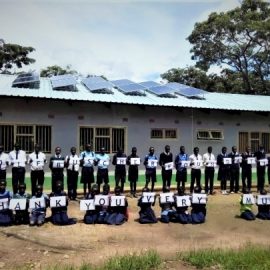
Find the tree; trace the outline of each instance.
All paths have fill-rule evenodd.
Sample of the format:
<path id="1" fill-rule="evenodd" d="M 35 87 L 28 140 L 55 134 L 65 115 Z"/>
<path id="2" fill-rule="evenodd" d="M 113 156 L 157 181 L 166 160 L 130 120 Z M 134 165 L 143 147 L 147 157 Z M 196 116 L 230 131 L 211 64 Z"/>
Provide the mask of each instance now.
<path id="1" fill-rule="evenodd" d="M 36 50 L 32 47 L 25 47 L 17 44 L 13 44 L 5 43 L 3 39 L 1 39 L 0 42 L 0 73 L 9 73 L 9 70 L 15 66 L 20 69 L 23 65 L 28 65 L 33 63 L 36 61 L 33 59 L 28 57 L 28 54 Z"/>
<path id="2" fill-rule="evenodd" d="M 269 44 L 270 40 L 270 12 L 269 3 L 261 0 L 243 0 L 241 6 L 225 13 L 211 13 L 206 21 L 200 23 L 196 23 L 194 29 L 188 39 L 193 46 L 191 50 L 192 55 L 192 59 L 196 60 L 196 66 L 206 71 L 212 66 L 216 65 L 220 66 L 224 69 L 229 70 L 233 73 L 241 76 L 242 84 L 240 90 L 246 93 L 250 93 L 270 94 L 269 83 L 270 48 Z"/>
<path id="3" fill-rule="evenodd" d="M 68 65 L 64 68 L 61 67 L 57 65 L 52 65 L 54 66 L 49 66 L 46 68 L 41 70 L 40 75 L 42 77 L 49 77 L 58 75 L 71 74 L 78 74 L 78 72 L 74 70 L 72 70 L 70 65 Z"/>

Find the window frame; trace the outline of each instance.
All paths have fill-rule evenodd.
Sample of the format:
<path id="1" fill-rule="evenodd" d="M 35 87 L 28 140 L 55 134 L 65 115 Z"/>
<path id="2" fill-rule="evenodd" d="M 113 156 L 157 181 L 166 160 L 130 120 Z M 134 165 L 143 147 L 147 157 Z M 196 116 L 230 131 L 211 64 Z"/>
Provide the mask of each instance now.
<path id="1" fill-rule="evenodd" d="M 213 129 L 197 129 L 196 134 L 196 139 L 199 141 L 223 141 L 224 139 L 224 132 L 223 130 Z M 208 134 L 208 136 L 207 137 L 201 136 L 200 137 L 199 132 L 203 132 Z M 219 138 L 214 136 L 213 135 L 214 131 L 216 133 L 220 133 L 221 136 Z"/>
<path id="2" fill-rule="evenodd" d="M 178 129 L 176 128 L 151 128 L 150 131 L 150 139 L 155 140 L 177 140 L 179 136 L 178 135 Z M 153 136 L 155 137 L 152 136 L 154 131 L 162 132 L 162 136 L 161 137 L 157 137 Z M 175 137 L 168 137 L 166 134 L 166 132 L 170 132 L 171 131 L 175 132 Z"/>

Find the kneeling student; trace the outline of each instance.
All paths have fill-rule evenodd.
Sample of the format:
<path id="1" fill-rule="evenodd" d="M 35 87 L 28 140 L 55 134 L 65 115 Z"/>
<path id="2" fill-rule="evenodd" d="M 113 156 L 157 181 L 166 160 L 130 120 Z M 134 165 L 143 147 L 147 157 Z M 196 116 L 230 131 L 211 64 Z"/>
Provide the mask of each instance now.
<path id="1" fill-rule="evenodd" d="M 55 185 L 55 191 L 50 194 L 50 205 L 52 214 L 51 216 L 51 220 L 54 225 L 67 225 L 74 224 L 75 222 L 70 220 L 68 217 L 67 213 L 68 199 L 67 195 L 65 191 L 63 191 L 63 185 L 61 181 L 57 181 Z M 59 201 L 54 205 L 52 205 L 52 198 L 54 197 L 62 197 L 66 198 L 62 201 L 66 201 L 62 203 L 59 203 Z"/>
<path id="2" fill-rule="evenodd" d="M 128 208 L 128 204 L 127 199 L 123 196 L 121 194 L 121 188 L 118 186 L 116 186 L 114 192 L 115 192 L 114 196 L 111 196 L 110 209 L 110 213 L 108 217 L 107 222 L 110 225 L 121 225 L 127 221 L 128 220 L 128 216 L 127 212 Z"/>
<path id="3" fill-rule="evenodd" d="M 191 214 L 192 224 L 198 224 L 203 223 L 205 222 L 206 212 L 206 203 L 207 197 L 206 199 L 206 194 L 202 194 L 201 193 L 201 188 L 200 186 L 196 186 L 194 189 L 194 193 L 192 196 L 192 202 L 191 206 L 192 206 Z M 201 194 L 201 195 L 202 197 L 202 199 L 198 200 L 196 199 L 197 197 L 198 199 L 197 194 Z"/>
<path id="4" fill-rule="evenodd" d="M 264 203 L 260 203 L 259 200 L 260 196 L 258 196 L 257 204 L 258 206 L 258 212 L 256 216 L 257 218 L 265 220 L 270 220 L 270 206 L 269 204 L 265 204 L 265 201 L 269 201 L 267 200 L 268 198 L 265 200 L 264 199 Z M 263 190 L 260 191 L 260 195 L 265 196 L 267 195 L 267 191 L 263 189 Z"/>
<path id="5" fill-rule="evenodd" d="M 107 205 L 101 205 L 103 206 L 99 206 L 98 209 L 99 211 L 97 221 L 98 224 L 107 224 L 107 220 L 109 215 L 108 209 L 109 211 L 109 206 Z M 103 190 L 102 195 L 107 196 L 110 200 L 110 185 L 108 184 L 104 184 L 103 186 Z"/>
<path id="6" fill-rule="evenodd" d="M 177 192 L 177 193 L 174 198 L 175 198 L 175 210 L 176 208 L 175 217 L 175 221 L 180 223 L 183 224 L 187 224 L 192 222 L 191 217 L 189 213 L 188 212 L 188 206 L 190 206 L 190 196 L 187 196 L 184 191 L 184 188 L 179 186 Z M 180 199 L 178 203 L 177 197 L 178 198 Z"/>
<path id="7" fill-rule="evenodd" d="M 96 209 L 98 207 L 95 207 L 95 209 L 91 210 L 87 210 L 84 217 L 84 223 L 87 224 L 95 224 L 97 221 L 99 211 Z M 88 200 L 94 200 L 96 195 L 99 194 L 99 188 L 97 184 L 93 184 L 95 185 L 92 185 L 90 193 L 87 195 L 85 199 Z"/>
<path id="8" fill-rule="evenodd" d="M 0 198 L 1 202 L 0 213 L 0 226 L 8 226 L 12 224 L 12 212 L 9 208 L 8 206 L 9 202 L 12 197 L 12 192 L 8 191 L 6 188 L 6 180 L 0 180 Z"/>
<path id="9" fill-rule="evenodd" d="M 152 208 L 155 204 L 155 200 L 156 198 L 154 192 L 153 195 L 153 201 L 151 198 L 151 202 L 144 202 L 143 198 L 144 198 L 145 193 L 151 192 L 150 191 L 150 189 L 146 187 L 144 187 L 142 191 L 142 196 L 139 198 L 138 203 L 138 207 L 140 207 L 139 216 L 139 223 L 144 224 L 148 224 L 157 223 L 157 219 L 154 212 Z"/>
<path id="10" fill-rule="evenodd" d="M 49 198 L 47 194 L 43 193 L 43 186 L 41 185 L 37 185 L 35 190 L 35 194 L 30 200 L 30 226 L 34 226 L 35 225 L 40 226 L 44 224 L 45 223 L 46 211 L 46 210 L 49 205 Z M 31 200 L 34 199 L 41 199 L 44 201 L 37 203 L 36 204 L 40 206 L 38 206 L 34 208 L 31 208 Z"/>
<path id="11" fill-rule="evenodd" d="M 173 210 L 174 200 L 172 192 L 170 195 L 169 195 L 169 191 L 170 191 L 169 187 L 164 187 L 164 192 L 160 194 L 160 204 L 159 202 L 161 209 L 161 216 L 160 221 L 164 223 L 168 223 L 171 221 L 173 221 L 175 211 Z M 166 198 L 163 200 L 164 199 L 162 198 L 167 196 L 163 194 L 168 193 L 168 196 L 170 196 L 171 199 L 167 200 Z"/>
<path id="12" fill-rule="evenodd" d="M 247 188 L 243 188 L 243 193 L 240 198 L 240 217 L 246 220 L 252 221 L 250 220 L 255 220 L 256 218 L 253 212 L 252 211 L 252 207 L 254 203 L 255 202 L 251 202 L 251 200 L 247 200 L 246 197 L 247 197 L 246 195 L 250 194 L 249 190 Z"/>
<path id="13" fill-rule="evenodd" d="M 24 183 L 22 183 L 18 185 L 18 191 L 17 193 L 13 195 L 13 199 L 26 199 L 26 208 L 21 210 L 15 210 L 14 219 L 14 221 L 16 225 L 25 224 L 29 224 L 29 215 L 28 208 L 29 204 L 30 194 L 26 192 L 26 184 Z"/>

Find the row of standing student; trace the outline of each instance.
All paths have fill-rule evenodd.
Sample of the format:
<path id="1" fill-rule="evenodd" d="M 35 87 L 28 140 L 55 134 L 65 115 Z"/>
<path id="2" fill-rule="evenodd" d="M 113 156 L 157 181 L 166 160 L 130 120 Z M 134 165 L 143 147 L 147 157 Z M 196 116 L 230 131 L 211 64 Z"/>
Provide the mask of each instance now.
<path id="1" fill-rule="evenodd" d="M 155 155 L 155 151 L 153 147 L 149 147 L 149 152 L 144 158 L 146 185 L 147 188 L 151 181 L 151 191 L 153 191 L 156 181 L 156 169 L 158 162 L 162 169 L 162 176 L 163 190 L 171 185 L 173 167 L 176 167 L 176 177 L 177 187 L 181 186 L 185 189 L 185 184 L 187 180 L 187 167 L 183 165 L 185 161 L 189 161 L 191 169 L 191 178 L 190 193 L 194 188 L 194 184 L 201 187 L 201 167 L 205 165 L 205 189 L 206 193 L 213 194 L 213 186 L 214 180 L 215 164 L 219 165 L 218 175 L 218 179 L 221 183 L 221 188 L 222 194 L 228 194 L 226 185 L 228 180 L 230 181 L 230 193 L 239 192 L 240 165 L 242 168 L 242 188 L 247 187 L 250 191 L 252 179 L 252 164 L 248 164 L 248 158 L 256 157 L 257 169 L 257 187 L 258 191 L 263 190 L 265 182 L 265 173 L 266 163 L 263 165 L 259 162 L 266 159 L 264 148 L 261 145 L 260 150 L 253 154 L 248 146 L 245 152 L 240 155 L 237 151 L 236 146 L 232 147 L 232 152 L 227 155 L 227 148 L 223 147 L 221 152 L 217 157 L 217 161 L 212 151 L 212 147 L 208 147 L 207 153 L 202 156 L 199 153 L 199 148 L 195 147 L 192 155 L 188 156 L 185 152 L 185 147 L 181 146 L 180 151 L 173 161 L 173 155 L 170 151 L 170 146 L 166 145 L 163 153 L 161 153 L 159 158 Z M 61 148 L 56 146 L 55 153 L 50 159 L 49 166 L 52 173 L 51 187 L 53 192 L 55 189 L 55 184 L 57 180 L 64 181 L 64 168 L 67 168 L 67 173 L 68 197 L 71 199 L 76 199 L 79 170 L 80 165 L 82 167 L 81 176 L 81 183 L 83 184 L 84 196 L 90 189 L 90 185 L 95 182 L 94 175 L 94 166 L 98 166 L 96 182 L 100 188 L 100 185 L 109 183 L 108 168 L 111 159 L 102 146 L 100 154 L 95 154 L 92 150 L 92 146 L 87 144 L 84 151 L 78 156 L 75 147 L 71 147 L 71 154 L 65 157 L 61 155 Z M 140 163 L 140 159 L 137 153 L 137 148 L 133 146 L 131 154 L 127 157 L 120 148 L 113 157 L 112 164 L 115 165 L 115 178 L 116 186 L 121 186 L 121 192 L 123 192 L 126 179 L 126 164 L 129 165 L 128 172 L 128 179 L 130 183 L 130 187 L 131 195 L 136 197 L 136 184 L 138 180 L 138 167 Z M 20 149 L 20 145 L 15 143 L 15 150 L 11 151 L 9 155 L 3 153 L 3 146 L 0 146 L 0 179 L 6 179 L 6 168 L 8 164 L 12 164 L 12 178 L 13 192 L 16 194 L 18 183 L 24 183 L 25 173 L 26 155 L 24 151 Z M 46 155 L 40 151 L 40 146 L 36 143 L 34 152 L 29 155 L 28 163 L 31 165 L 31 178 L 32 194 L 33 196 L 36 184 L 44 185 L 44 165 L 46 162 Z M 241 156 L 243 163 L 235 162 L 236 158 Z M 224 159 L 231 159 L 231 164 L 225 164 Z M 268 183 L 270 180 L 269 166 L 268 168 Z M 199 166 L 197 162 L 201 162 Z"/>

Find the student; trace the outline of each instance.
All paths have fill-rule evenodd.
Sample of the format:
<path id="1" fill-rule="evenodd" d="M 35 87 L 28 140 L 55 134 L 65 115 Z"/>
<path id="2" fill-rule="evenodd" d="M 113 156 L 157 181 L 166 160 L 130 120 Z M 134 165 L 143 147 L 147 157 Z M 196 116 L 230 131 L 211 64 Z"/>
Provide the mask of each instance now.
<path id="1" fill-rule="evenodd" d="M 219 166 L 218 173 L 218 178 L 216 178 L 220 181 L 221 185 L 221 191 L 222 195 L 228 195 L 226 188 L 227 184 L 227 180 L 231 179 L 230 178 L 230 164 L 225 164 L 224 162 L 224 158 L 228 158 L 227 151 L 227 147 L 222 147 L 222 150 L 220 154 L 218 154 L 217 159 L 217 165 Z"/>
<path id="2" fill-rule="evenodd" d="M 129 165 L 128 174 L 128 179 L 130 183 L 130 192 L 132 197 L 137 198 L 136 192 L 136 188 L 138 179 L 138 168 L 139 164 L 131 164 L 131 159 L 135 158 L 139 158 L 139 156 L 137 154 L 137 149 L 136 147 L 132 147 L 131 155 L 128 156 L 127 161 L 127 165 Z"/>
<path id="3" fill-rule="evenodd" d="M 80 155 L 80 164 L 82 168 L 81 174 L 81 178 L 80 183 L 84 184 L 83 185 L 84 194 L 84 198 L 86 195 L 86 191 L 88 188 L 88 193 L 90 193 L 91 188 L 91 184 L 95 182 L 94 179 L 94 163 L 96 160 L 96 156 L 95 152 L 93 152 L 91 144 L 86 144 L 85 149 Z"/>
<path id="4" fill-rule="evenodd" d="M 194 192 L 193 191 L 195 182 L 196 182 L 196 186 L 201 186 L 201 166 L 200 166 L 196 163 L 197 161 L 202 162 L 202 157 L 199 153 L 199 148 L 197 147 L 195 147 L 193 151 L 193 154 L 189 156 L 190 161 L 191 171 L 191 176 L 190 193 Z"/>
<path id="5" fill-rule="evenodd" d="M 31 179 L 31 186 L 32 196 L 34 196 L 36 186 L 39 185 L 43 186 L 44 182 L 44 165 L 46 162 L 46 157 L 44 153 L 42 151 L 41 153 L 41 148 L 39 144 L 35 144 L 34 148 L 34 152 L 29 155 L 28 162 L 31 166 L 31 171 L 30 175 Z"/>
<path id="6" fill-rule="evenodd" d="M 0 210 L 0 226 L 8 226 L 12 224 L 12 211 L 8 208 L 4 209 L 4 208 Z M 8 191 L 6 188 L 6 180 L 2 179 L 1 181 L 0 179 L 0 200 L 4 199 L 8 199 L 8 203 L 9 202 L 13 195 L 12 192 Z"/>
<path id="7" fill-rule="evenodd" d="M 148 161 L 152 161 L 154 160 L 158 161 L 158 159 L 156 155 L 153 153 L 155 152 L 154 147 L 150 147 L 149 150 L 149 154 L 145 156 L 144 163 L 146 169 L 145 173 L 146 181 L 146 185 L 145 185 L 148 189 L 148 186 L 151 180 L 151 192 L 155 191 L 154 190 L 155 182 L 157 181 L 156 176 L 156 166 L 150 162 Z"/>
<path id="8" fill-rule="evenodd" d="M 9 164 L 9 158 L 8 154 L 4 153 L 4 149 L 3 145 L 0 145 L 0 180 L 6 180 L 6 169 Z"/>
<path id="9" fill-rule="evenodd" d="M 125 200 L 125 206 L 120 206 L 110 207 L 110 213 L 108 217 L 107 222 L 110 225 L 121 225 L 127 221 L 128 219 L 128 213 L 127 215 L 128 207 L 128 203 L 126 199 Z M 116 193 L 113 195 L 117 196 L 121 196 L 121 188 L 118 186 L 116 186 L 114 192 Z"/>
<path id="10" fill-rule="evenodd" d="M 101 146 L 100 153 L 101 154 L 97 154 L 96 157 L 96 163 L 94 163 L 98 166 L 97 175 L 97 183 L 99 187 L 99 191 L 102 183 L 108 184 L 109 182 L 108 168 L 110 161 L 110 157 L 105 152 L 105 148 Z"/>
<path id="11" fill-rule="evenodd" d="M 63 185 L 61 181 L 56 181 L 55 186 L 55 191 L 51 193 L 49 197 L 51 198 L 52 197 L 65 196 L 66 198 L 66 204 L 65 206 L 57 207 L 51 207 L 51 211 L 52 215 L 51 216 L 51 220 L 54 225 L 62 225 L 60 226 L 74 224 L 75 222 L 74 220 L 70 220 L 68 217 L 67 213 L 68 199 L 67 195 L 65 191 L 63 191 Z"/>
<path id="12" fill-rule="evenodd" d="M 52 177 L 51 182 L 51 186 L 52 192 L 55 192 L 56 190 L 56 183 L 57 181 L 61 181 L 63 185 L 63 189 L 64 187 L 64 172 L 63 174 L 64 168 L 64 162 L 65 158 L 61 155 L 61 149 L 60 147 L 56 147 L 55 150 L 55 155 L 54 155 L 50 158 L 49 167 L 51 170 Z"/>
<path id="13" fill-rule="evenodd" d="M 188 161 L 188 156 L 185 152 L 185 148 L 186 147 L 182 146 L 180 148 L 180 153 L 176 156 L 175 161 L 176 174 L 177 190 L 178 190 L 180 186 L 180 184 L 182 188 L 185 189 L 185 184 L 187 181 L 187 167 L 183 165 L 182 161 Z"/>
<path id="14" fill-rule="evenodd" d="M 264 151 L 264 146 L 260 145 L 262 146 L 259 146 L 259 151 L 258 151 L 254 153 L 254 157 L 256 157 L 257 163 L 257 191 L 259 192 L 264 189 L 265 181 L 265 170 L 266 166 L 263 164 L 261 164 L 260 160 L 262 160 L 266 158 L 265 149 Z"/>
<path id="15" fill-rule="evenodd" d="M 105 205 L 97 207 L 98 206 L 96 206 L 99 212 L 98 213 L 97 223 L 100 224 L 107 224 L 107 220 L 109 215 L 109 206 Z M 103 186 L 103 190 L 102 195 L 109 196 L 109 200 L 110 198 L 110 185 L 108 184 L 104 184 Z"/>
<path id="16" fill-rule="evenodd" d="M 230 193 L 238 193 L 239 191 L 239 182 L 240 168 L 240 164 L 235 159 L 240 157 L 240 155 L 237 151 L 236 145 L 232 147 L 232 151 L 233 152 L 229 153 L 228 157 L 232 159 L 232 163 L 230 167 Z"/>
<path id="17" fill-rule="evenodd" d="M 26 159 L 26 155 L 25 151 L 21 150 L 20 147 L 19 143 L 15 143 L 14 147 L 15 149 L 9 153 L 9 157 L 10 163 L 12 166 L 12 179 L 13 193 L 16 194 L 18 190 L 18 185 L 25 182 L 25 165 L 27 160 Z"/>
<path id="18" fill-rule="evenodd" d="M 206 208 L 206 204 L 191 203 L 192 210 L 191 211 L 191 216 L 192 224 L 197 224 L 204 223 L 205 221 L 206 214 L 207 212 Z M 201 188 L 200 186 L 196 186 L 194 189 L 194 193 L 196 194 L 200 194 L 201 192 Z"/>
<path id="19" fill-rule="evenodd" d="M 262 204 L 264 205 L 258 205 L 258 212 L 256 216 L 257 218 L 265 220 L 270 220 L 270 205 Z M 260 191 L 260 195 L 267 195 L 267 191 L 265 189 Z"/>
<path id="20" fill-rule="evenodd" d="M 168 223 L 173 220 L 175 211 L 174 212 L 173 207 L 174 203 L 172 202 L 161 203 L 161 198 L 159 204 L 161 208 L 161 216 L 160 221 L 164 223 Z M 165 187 L 163 194 L 164 193 L 168 193 L 170 191 L 169 187 Z"/>
<path id="21" fill-rule="evenodd" d="M 95 210 L 87 210 L 84 217 L 84 223 L 87 224 L 95 224 L 97 222 L 98 216 L 99 211 L 97 209 L 97 205 Z M 99 188 L 97 184 L 93 184 L 91 190 L 89 194 L 88 193 L 85 199 L 88 200 L 94 200 L 96 195 L 99 194 Z"/>
<path id="22" fill-rule="evenodd" d="M 192 222 L 191 217 L 188 211 L 188 206 L 177 206 L 177 196 L 185 196 L 185 190 L 181 187 L 180 186 L 177 190 L 177 193 L 174 198 L 175 198 L 175 202 L 174 205 L 176 210 L 174 214 L 175 216 L 175 221 L 180 223 L 183 224 L 188 224 Z"/>
<path id="23" fill-rule="evenodd" d="M 213 147 L 209 146 L 206 153 L 203 156 L 203 162 L 205 166 L 205 193 L 208 194 L 214 195 L 213 194 L 214 179 L 215 167 L 213 166 L 213 162 L 216 162 L 214 154 L 212 152 L 212 148 Z"/>
<path id="24" fill-rule="evenodd" d="M 76 149 L 75 147 L 71 147 L 70 151 L 71 155 L 65 157 L 65 165 L 67 169 L 67 180 L 68 192 L 68 196 L 70 200 L 76 200 L 77 196 L 78 175 L 79 173 L 80 159 L 76 153 Z"/>
<path id="25" fill-rule="evenodd" d="M 41 185 L 37 185 L 35 189 L 35 195 L 31 197 L 33 198 L 31 199 L 36 199 L 40 198 L 44 199 L 44 201 L 45 207 L 40 207 L 33 209 L 31 209 L 30 214 L 30 226 L 34 226 L 35 225 L 40 226 L 44 224 L 45 223 L 46 211 L 46 210 L 49 205 L 49 198 L 47 194 L 43 193 L 43 186 Z"/>
<path id="26" fill-rule="evenodd" d="M 244 204 L 243 201 L 243 195 L 245 194 L 249 194 L 249 192 L 246 187 L 244 190 L 243 188 L 243 193 L 240 198 L 240 217 L 246 220 L 252 221 L 250 220 L 255 220 L 256 218 L 253 212 L 252 213 L 252 208 L 253 204 Z"/>
<path id="27" fill-rule="evenodd" d="M 250 147 L 246 147 L 246 151 L 243 153 L 242 154 L 242 162 L 240 166 L 242 167 L 242 192 L 246 187 L 250 193 L 251 190 L 252 176 L 252 164 L 248 164 L 248 158 L 253 157 L 254 157 L 254 155 L 251 151 L 251 149 Z"/>
<path id="28" fill-rule="evenodd" d="M 173 167 L 172 166 L 169 170 L 168 168 L 166 169 L 165 167 L 167 163 L 172 163 L 173 161 L 173 155 L 170 151 L 170 146 L 168 145 L 165 146 L 165 151 L 160 154 L 159 165 L 161 166 L 162 170 L 162 179 L 163 185 L 162 189 L 164 193 L 165 187 L 167 187 L 170 189 L 172 175 L 172 171 Z"/>
<path id="29" fill-rule="evenodd" d="M 157 223 L 157 219 L 153 210 L 152 207 L 153 206 L 155 205 L 155 201 L 156 197 L 155 196 L 154 202 L 142 202 L 143 197 L 143 193 L 142 195 L 138 201 L 138 207 L 140 207 L 139 216 L 139 223 L 144 224 L 150 224 Z M 145 187 L 142 189 L 142 193 L 146 192 L 150 192 L 149 188 Z"/>
<path id="30" fill-rule="evenodd" d="M 126 160 L 127 156 L 126 155 L 121 148 L 122 147 L 117 147 L 117 152 L 113 157 L 112 163 L 115 167 L 115 186 L 120 186 L 122 194 L 124 191 L 124 186 L 126 179 Z M 123 160 L 123 164 L 118 164 L 118 161 L 121 157 Z"/>
<path id="31" fill-rule="evenodd" d="M 15 210 L 14 218 L 14 222 L 16 225 L 25 224 L 29 224 L 29 214 L 28 210 L 29 204 L 30 194 L 26 192 L 26 184 L 24 183 L 22 183 L 18 185 L 18 192 L 15 194 L 13 196 L 14 199 L 26 199 L 26 209 L 22 210 Z"/>

